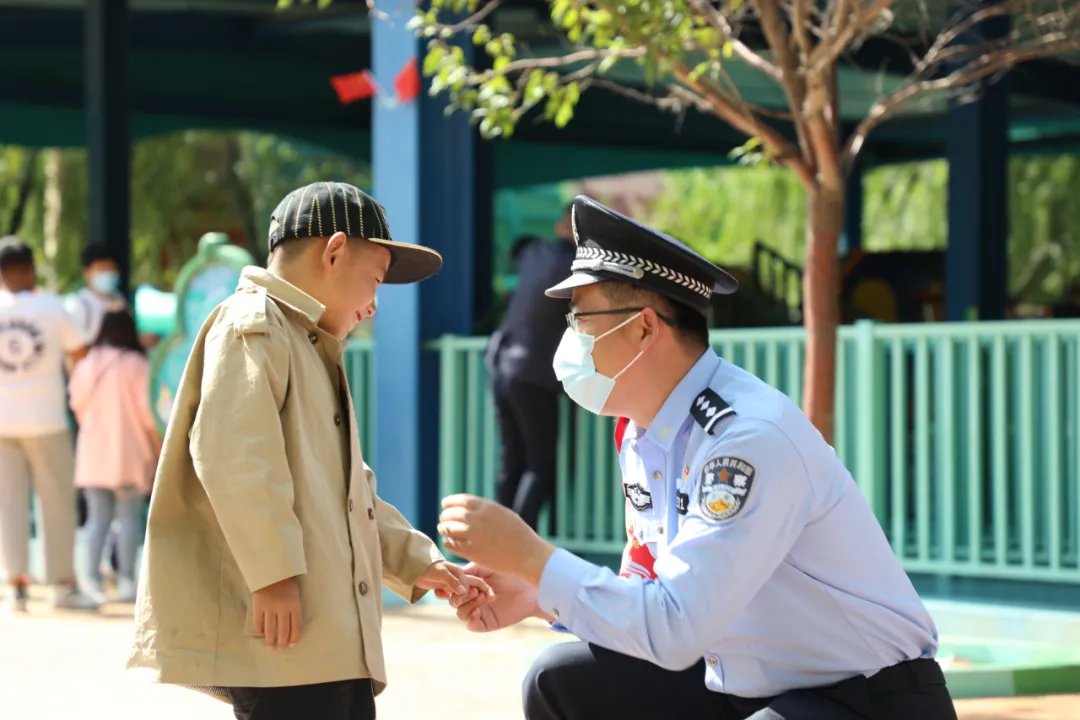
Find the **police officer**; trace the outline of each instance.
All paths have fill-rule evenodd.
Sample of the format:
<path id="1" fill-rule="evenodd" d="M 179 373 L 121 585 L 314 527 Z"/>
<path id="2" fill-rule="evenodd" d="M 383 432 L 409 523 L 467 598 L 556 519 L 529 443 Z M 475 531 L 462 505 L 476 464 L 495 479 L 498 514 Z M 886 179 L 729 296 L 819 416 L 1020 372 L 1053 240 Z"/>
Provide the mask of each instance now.
<path id="1" fill-rule="evenodd" d="M 935 657 L 937 630 L 847 469 L 796 405 L 775 389 L 710 350 L 704 312 L 713 293 L 733 293 L 737 281 L 684 245 L 582 196 L 573 209 L 576 253 L 571 276 L 547 292 L 572 300 L 567 330 L 553 360 L 556 373 L 572 400 L 594 413 L 629 418 L 619 442 L 628 537 L 620 576 L 552 546 L 497 504 L 464 494 L 445 498 L 439 528 L 449 549 L 475 562 L 472 573 L 486 578 L 498 595 L 494 604 L 457 603 L 459 616 L 475 631 L 495 630 L 536 615 L 582 640 L 555 645 L 540 655 L 524 681 L 525 716 L 531 720 L 617 718 L 817 719 L 953 719 L 955 712 Z"/>

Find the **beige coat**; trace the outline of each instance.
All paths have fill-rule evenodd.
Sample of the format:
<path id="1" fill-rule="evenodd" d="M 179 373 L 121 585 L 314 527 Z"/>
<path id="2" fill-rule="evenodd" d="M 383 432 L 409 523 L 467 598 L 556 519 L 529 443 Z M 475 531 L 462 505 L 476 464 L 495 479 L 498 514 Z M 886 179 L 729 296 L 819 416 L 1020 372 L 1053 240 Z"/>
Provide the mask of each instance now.
<path id="1" fill-rule="evenodd" d="M 381 584 L 414 603 L 424 594 L 413 586 L 418 575 L 442 556 L 429 538 L 410 527 L 399 511 L 377 498 L 374 475 L 363 461 L 342 359 L 343 345 L 315 325 L 324 308 L 311 297 L 265 270 L 246 268 L 237 292 L 213 312 L 197 337 L 177 395 L 155 481 L 138 596 L 135 645 L 128 667 L 152 667 L 161 682 L 204 687 L 297 685 L 371 677 L 379 693 L 386 682 L 381 636 Z M 299 575 L 304 632 L 296 648 L 272 651 L 254 634 L 250 609 L 253 590 Z"/>

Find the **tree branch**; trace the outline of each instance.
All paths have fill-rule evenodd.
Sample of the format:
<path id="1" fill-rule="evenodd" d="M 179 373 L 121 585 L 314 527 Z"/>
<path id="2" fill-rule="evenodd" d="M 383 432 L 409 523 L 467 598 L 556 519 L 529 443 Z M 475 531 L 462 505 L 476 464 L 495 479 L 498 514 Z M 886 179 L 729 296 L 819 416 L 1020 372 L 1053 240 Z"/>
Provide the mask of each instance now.
<path id="1" fill-rule="evenodd" d="M 778 4 L 777 0 L 758 0 L 757 6 L 760 22 L 768 44 L 776 58 L 781 71 L 783 88 L 790 108 L 795 118 L 794 122 L 803 164 L 808 172 L 812 175 L 812 168 L 817 167 L 804 118 L 806 95 L 806 78 L 798 72 L 798 68 L 790 48 L 788 30 Z"/>
<path id="2" fill-rule="evenodd" d="M 966 65 L 940 78 L 911 81 L 890 95 L 874 103 L 867 115 L 851 134 L 843 150 L 843 161 L 845 166 L 850 166 L 858 155 L 870 131 L 894 115 L 903 107 L 916 98 L 932 92 L 964 92 L 973 84 L 1024 62 L 1053 56 L 1066 52 L 1080 51 L 1080 39 L 1062 34 L 1058 38 L 1046 37 L 1041 43 L 1028 47 L 1018 47 L 994 54 L 979 56 Z"/>
<path id="3" fill-rule="evenodd" d="M 807 188 L 813 184 L 813 173 L 803 159 L 800 151 L 774 129 L 760 121 L 750 113 L 741 111 L 720 93 L 701 79 L 692 79 L 690 70 L 683 65 L 674 67 L 673 73 L 677 79 L 707 101 L 711 112 L 748 137 L 758 137 L 766 147 L 771 150 L 776 160 L 788 165 Z"/>
<path id="4" fill-rule="evenodd" d="M 690 5 L 694 8 L 716 29 L 720 32 L 726 42 L 730 43 L 735 55 L 748 64 L 779 83 L 782 79 L 780 69 L 752 50 L 744 43 L 738 39 L 728 19 L 721 13 L 707 0 L 690 0 Z"/>
<path id="5" fill-rule="evenodd" d="M 440 30 L 448 29 L 455 34 L 462 31 L 475 28 L 478 25 L 489 15 L 502 4 L 503 0 L 491 0 L 473 14 L 454 24 L 447 24 L 437 23 L 433 26 Z M 368 0 L 369 9 L 374 7 L 374 0 Z"/>
<path id="6" fill-rule="evenodd" d="M 792 32 L 799 51 L 799 67 L 806 67 L 807 61 L 810 56 L 812 49 L 809 33 L 810 21 L 808 16 L 810 0 L 792 0 L 793 5 L 792 14 Z"/>
<path id="7" fill-rule="evenodd" d="M 879 16 L 890 8 L 894 0 L 875 0 L 871 4 L 855 15 L 853 19 L 842 17 L 837 17 L 837 31 L 830 39 L 819 44 L 815 51 L 808 61 L 808 74 L 820 73 L 838 60 L 843 53 L 849 49 L 853 41 L 861 31 L 867 30 Z"/>
<path id="8" fill-rule="evenodd" d="M 573 52 L 563 56 L 552 57 L 525 58 L 509 62 L 499 73 L 506 74 L 537 68 L 551 69 L 593 60 L 601 60 L 613 56 L 621 59 L 640 57 L 646 55 L 646 48 L 640 47 L 614 50 L 584 49 Z M 486 71 L 487 74 L 494 74 L 494 71 Z"/>

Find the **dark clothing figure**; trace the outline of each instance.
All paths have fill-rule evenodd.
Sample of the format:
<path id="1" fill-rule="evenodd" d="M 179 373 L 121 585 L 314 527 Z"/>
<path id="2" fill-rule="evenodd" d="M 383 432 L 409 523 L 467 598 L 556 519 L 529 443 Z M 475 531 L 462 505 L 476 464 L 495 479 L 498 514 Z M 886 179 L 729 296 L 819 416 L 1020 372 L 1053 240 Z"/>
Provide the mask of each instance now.
<path id="1" fill-rule="evenodd" d="M 500 325 L 492 337 L 487 351 L 486 362 L 492 385 L 502 445 L 502 453 L 497 482 L 498 502 L 513 509 L 534 529 L 542 505 L 554 495 L 558 407 L 561 388 L 552 370 L 552 357 L 565 329 L 566 302 L 545 297 L 544 290 L 567 274 L 575 252 L 574 246 L 565 240 L 549 241 L 535 240 L 516 249 L 515 263 L 518 270 L 518 285 Z"/>

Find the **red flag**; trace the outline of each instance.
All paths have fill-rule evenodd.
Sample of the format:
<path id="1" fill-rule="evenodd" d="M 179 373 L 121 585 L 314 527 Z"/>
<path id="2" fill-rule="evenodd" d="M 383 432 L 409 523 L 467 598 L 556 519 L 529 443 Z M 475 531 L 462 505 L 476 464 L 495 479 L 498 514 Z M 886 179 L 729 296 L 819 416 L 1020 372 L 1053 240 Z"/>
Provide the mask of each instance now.
<path id="1" fill-rule="evenodd" d="M 404 103 L 412 101 L 420 94 L 421 88 L 421 78 L 416 58 L 412 57 L 405 65 L 395 78 L 394 85 L 396 94 L 399 101 Z"/>
<path id="2" fill-rule="evenodd" d="M 371 97 L 377 92 L 377 86 L 373 76 L 369 70 L 330 77 L 330 82 L 334 89 L 341 104 L 348 104 Z"/>
<path id="3" fill-rule="evenodd" d="M 630 421 L 630 419 L 626 417 L 619 417 L 616 422 L 614 435 L 615 447 L 617 453 L 621 453 L 621 447 L 623 443 L 624 436 Z"/>

